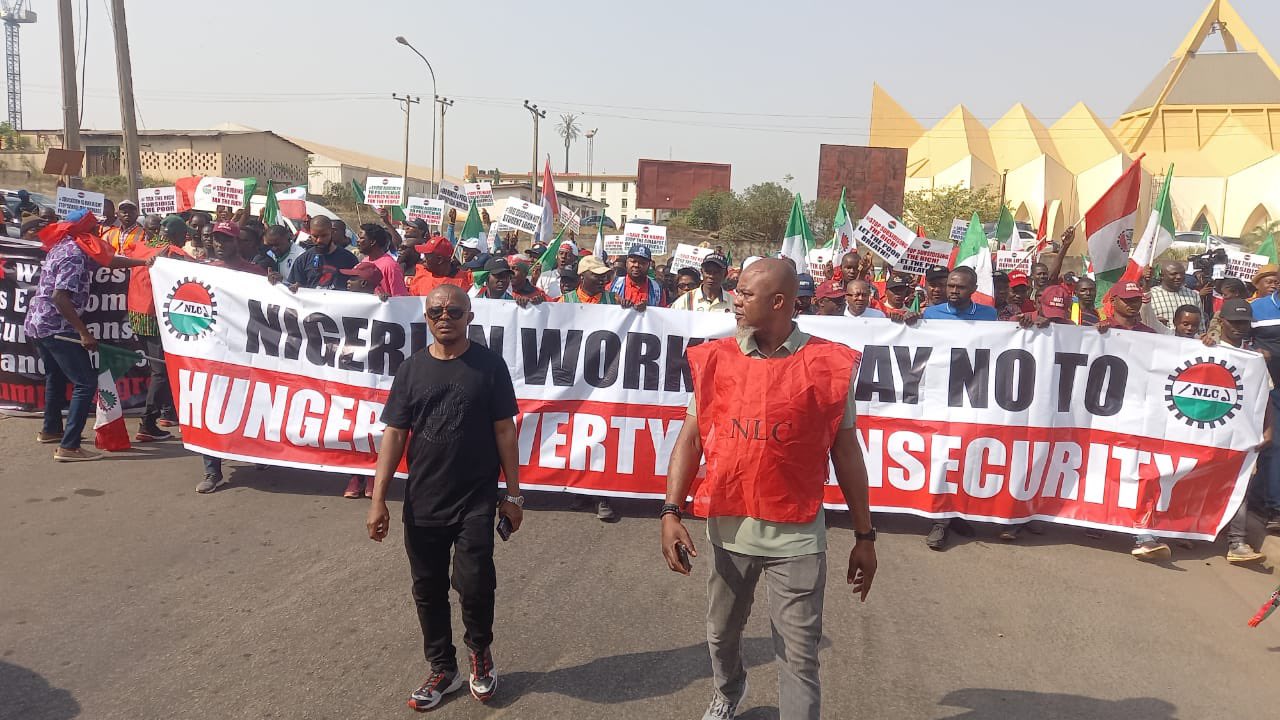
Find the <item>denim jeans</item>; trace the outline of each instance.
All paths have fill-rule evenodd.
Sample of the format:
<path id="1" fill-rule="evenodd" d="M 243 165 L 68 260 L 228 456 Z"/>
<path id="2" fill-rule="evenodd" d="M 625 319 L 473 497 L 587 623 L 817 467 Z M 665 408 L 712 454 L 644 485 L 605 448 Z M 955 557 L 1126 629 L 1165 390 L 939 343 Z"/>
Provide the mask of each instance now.
<path id="1" fill-rule="evenodd" d="M 146 398 L 146 405 L 141 425 L 143 429 L 156 430 L 158 422 L 166 408 L 172 407 L 173 401 L 169 384 L 166 365 L 163 359 L 165 357 L 160 336 L 141 335 L 140 339 L 143 343 L 150 372 L 150 382 Z"/>
<path id="2" fill-rule="evenodd" d="M 222 472 L 222 458 L 206 455 L 202 455 L 205 474 L 213 476 L 220 479 L 223 477 Z"/>
<path id="3" fill-rule="evenodd" d="M 76 449 L 80 447 L 82 433 L 90 410 L 94 405 L 97 383 L 97 372 L 94 368 L 89 354 L 80 344 L 56 339 L 60 336 L 79 339 L 75 333 L 62 333 L 44 338 L 32 338 L 45 365 L 45 403 L 43 432 L 49 434 L 63 434 L 60 447 L 64 449 Z M 62 411 L 67 408 L 66 389 L 68 382 L 74 385 L 64 430 Z"/>

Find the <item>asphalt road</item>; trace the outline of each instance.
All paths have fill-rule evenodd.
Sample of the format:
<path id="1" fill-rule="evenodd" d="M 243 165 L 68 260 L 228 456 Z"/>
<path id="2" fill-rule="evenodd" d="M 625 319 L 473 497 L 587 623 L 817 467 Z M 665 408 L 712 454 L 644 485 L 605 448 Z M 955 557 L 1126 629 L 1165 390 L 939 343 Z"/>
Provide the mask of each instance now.
<path id="1" fill-rule="evenodd" d="M 194 494 L 201 461 L 170 442 L 93 463 L 60 466 L 33 440 L 37 421 L 0 417 L 0 718 L 21 720 L 210 718 L 214 719 L 411 717 L 403 701 L 425 674 L 399 526 L 381 546 L 367 540 L 362 526 L 367 502 L 339 498 L 345 479 L 299 471 L 229 465 L 232 484 L 209 497 Z M 847 526 L 833 528 L 823 659 L 825 718 L 1124 719 L 1275 718 L 1280 709 L 1280 617 L 1252 630 L 1245 623 L 1279 580 L 1270 571 L 1228 567 L 1222 543 L 1176 549 L 1172 563 L 1147 566 L 1127 556 L 1127 537 L 1088 538 L 1075 529 L 1057 527 L 1012 546 L 1000 543 L 989 528 L 939 554 L 922 544 L 928 522 L 917 518 L 878 516 L 880 571 L 867 604 L 857 604 L 844 588 L 845 557 L 853 539 Z M 704 643 L 705 563 L 696 561 L 694 579 L 670 574 L 656 550 L 656 503 L 625 502 L 622 522 L 606 526 L 557 495 L 533 498 L 523 530 L 497 550 L 499 585 L 495 655 L 502 682 L 497 699 L 485 708 L 461 692 L 436 713 L 450 718 L 699 718 L 710 694 L 709 667 Z M 775 673 L 762 597 L 746 634 L 752 689 L 743 718 L 777 718 Z"/>

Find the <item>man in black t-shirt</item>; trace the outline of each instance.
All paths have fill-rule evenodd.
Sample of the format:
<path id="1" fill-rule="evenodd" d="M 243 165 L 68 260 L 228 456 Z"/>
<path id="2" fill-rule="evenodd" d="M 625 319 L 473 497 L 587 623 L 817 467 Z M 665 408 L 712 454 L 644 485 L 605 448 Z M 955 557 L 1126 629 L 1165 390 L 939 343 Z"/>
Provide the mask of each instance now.
<path id="1" fill-rule="evenodd" d="M 346 290 L 348 277 L 338 271 L 353 268 L 359 263 L 356 257 L 347 250 L 336 245 L 337 236 L 330 219 L 324 216 L 318 216 L 311 219 L 310 226 L 314 245 L 301 254 L 293 264 L 289 277 L 285 279 L 290 288 L 296 291 L 300 287 L 319 289 Z"/>
<path id="2" fill-rule="evenodd" d="M 408 473 L 403 510 L 405 541 L 426 657 L 431 669 L 428 679 L 409 697 L 408 705 L 418 711 L 430 710 L 462 685 L 450 624 L 449 591 L 451 580 L 460 597 L 466 644 L 470 651 L 470 691 L 481 703 L 490 699 L 498 686 L 491 653 L 496 577 L 493 559 L 495 507 L 514 533 L 521 525 L 523 500 L 519 490 L 516 428 L 513 419 L 518 409 L 509 372 L 502 355 L 468 341 L 467 328 L 473 318 L 469 296 L 458 286 L 442 285 L 427 295 L 425 317 L 435 342 L 402 363 L 397 370 L 381 419 L 386 425 L 380 447 L 372 502 L 367 521 L 370 538 L 379 542 L 387 535 L 389 515 L 385 500 L 390 481 L 408 446 Z M 499 471 L 507 483 L 507 494 L 499 497 Z M 449 574 L 451 548 L 454 573 Z"/>

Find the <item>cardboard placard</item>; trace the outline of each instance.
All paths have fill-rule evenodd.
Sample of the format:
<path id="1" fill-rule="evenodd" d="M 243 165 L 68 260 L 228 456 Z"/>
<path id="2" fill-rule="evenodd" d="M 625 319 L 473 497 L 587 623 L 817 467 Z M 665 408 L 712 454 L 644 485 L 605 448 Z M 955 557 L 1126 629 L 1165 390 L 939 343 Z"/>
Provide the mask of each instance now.
<path id="1" fill-rule="evenodd" d="M 484 182 L 466 183 L 464 187 L 464 191 L 468 200 L 475 200 L 477 207 L 482 208 L 493 207 L 495 202 L 492 190 L 492 184 L 489 180 Z M 462 210 L 467 210 L 469 207 L 463 207 Z"/>
<path id="2" fill-rule="evenodd" d="M 399 177 L 368 177 L 365 189 L 365 204 L 378 208 L 396 206 L 400 206 L 404 187 L 404 179 Z"/>
<path id="3" fill-rule="evenodd" d="M 139 208 L 140 214 L 144 215 L 156 214 L 165 215 L 177 212 L 177 187 L 170 186 L 168 187 L 146 188 L 138 190 Z"/>
<path id="4" fill-rule="evenodd" d="M 1264 255 L 1229 251 L 1227 255 L 1228 261 L 1226 268 L 1226 277 L 1238 278 L 1246 282 L 1251 282 L 1261 267 L 1269 263 L 1269 258 Z"/>
<path id="5" fill-rule="evenodd" d="M 661 255 L 666 254 L 666 227 L 658 225 L 646 225 L 634 223 L 627 223 L 624 228 L 624 241 L 627 246 L 627 253 L 632 245 L 639 244 L 648 247 L 653 255 Z"/>
<path id="6" fill-rule="evenodd" d="M 47 152 L 43 172 L 52 175 L 81 176 L 85 155 L 85 150 L 70 150 L 59 148 L 49 148 Z"/>
<path id="7" fill-rule="evenodd" d="M 969 221 L 961 219 L 953 219 L 953 221 L 948 239 L 952 242 L 958 244 L 963 241 L 968 229 Z"/>
<path id="8" fill-rule="evenodd" d="M 905 255 L 915 239 L 915 233 L 877 205 L 873 207 L 857 226 L 855 236 L 858 246 L 866 248 L 887 262 L 892 266 L 896 267 Z"/>
<path id="9" fill-rule="evenodd" d="M 59 187 L 56 194 L 55 211 L 59 218 L 66 218 L 68 214 L 75 210 L 86 209 L 98 216 L 102 216 L 106 199 L 104 194 L 92 191 Z"/>
<path id="10" fill-rule="evenodd" d="M 442 181 L 439 186 L 437 198 L 449 206 L 463 212 L 469 211 L 469 197 L 466 190 L 462 186 L 446 181 Z"/>
<path id="11" fill-rule="evenodd" d="M 676 248 L 670 259 L 670 272 L 676 272 L 687 267 L 691 267 L 700 271 L 703 259 L 714 252 L 714 248 L 707 248 L 681 243 Z"/>
<path id="12" fill-rule="evenodd" d="M 445 204 L 442 200 L 411 197 L 408 201 L 405 211 L 407 221 L 422 219 L 432 226 L 439 226 L 443 219 L 445 211 Z"/>
<path id="13" fill-rule="evenodd" d="M 935 266 L 949 266 L 955 246 L 953 242 L 916 237 L 908 248 L 901 260 L 895 267 L 898 271 L 916 275 L 924 275 L 929 268 Z"/>
<path id="14" fill-rule="evenodd" d="M 1030 251 L 1009 251 L 1004 250 L 996 252 L 995 269 L 998 271 L 1003 271 L 1008 272 L 1017 269 L 1028 271 L 1033 261 L 1033 257 L 1034 253 Z"/>
<path id="15" fill-rule="evenodd" d="M 193 205 L 194 209 L 209 211 L 215 211 L 221 206 L 237 209 L 245 207 L 245 180 L 207 176 L 200 180 L 197 185 Z"/>
<path id="16" fill-rule="evenodd" d="M 541 221 L 541 206 L 515 198 L 510 198 L 500 220 L 503 224 L 517 230 L 531 234 L 535 234 Z"/>

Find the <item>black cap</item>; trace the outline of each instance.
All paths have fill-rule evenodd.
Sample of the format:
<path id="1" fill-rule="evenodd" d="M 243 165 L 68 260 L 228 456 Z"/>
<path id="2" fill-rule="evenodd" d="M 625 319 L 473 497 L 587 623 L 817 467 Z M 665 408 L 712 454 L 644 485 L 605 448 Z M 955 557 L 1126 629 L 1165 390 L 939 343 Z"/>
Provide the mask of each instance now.
<path id="1" fill-rule="evenodd" d="M 1008 283 L 1009 277 L 1007 272 L 1003 270 L 999 270 L 992 273 L 993 281 L 1002 280 Z"/>
<path id="2" fill-rule="evenodd" d="M 1253 321 L 1253 315 L 1251 307 L 1247 301 L 1240 299 L 1229 299 L 1224 301 L 1220 309 L 1217 314 L 1222 319 L 1228 321 Z"/>
<path id="3" fill-rule="evenodd" d="M 490 260 L 491 259 L 491 255 L 487 253 L 482 253 L 469 262 L 463 265 L 464 268 L 472 270 L 483 270 Z"/>
<path id="4" fill-rule="evenodd" d="M 423 218 L 416 218 L 407 224 L 414 227 L 423 233 L 423 238 L 431 236 L 431 227 Z"/>
<path id="5" fill-rule="evenodd" d="M 494 274 L 506 272 L 513 272 L 506 258 L 504 257 L 492 257 L 484 264 L 484 271 Z"/>
<path id="6" fill-rule="evenodd" d="M 913 276 L 906 273 L 899 272 L 895 272 L 890 274 L 886 282 L 886 288 L 916 285 L 916 281 Z"/>
<path id="7" fill-rule="evenodd" d="M 927 269 L 925 273 L 925 278 L 927 282 L 933 282 L 945 279 L 949 276 L 950 271 L 946 266 L 936 265 Z"/>
<path id="8" fill-rule="evenodd" d="M 729 266 L 727 258 L 723 255 L 716 253 L 711 253 L 704 258 L 701 264 L 705 265 L 709 263 L 715 264 L 727 269 Z"/>
<path id="9" fill-rule="evenodd" d="M 811 275 L 803 273 L 798 274 L 799 285 L 797 297 L 813 297 L 816 293 L 815 281 Z"/>
<path id="10" fill-rule="evenodd" d="M 562 281 L 566 279 L 578 280 L 579 275 L 574 267 L 565 267 L 558 270 L 558 278 Z"/>

